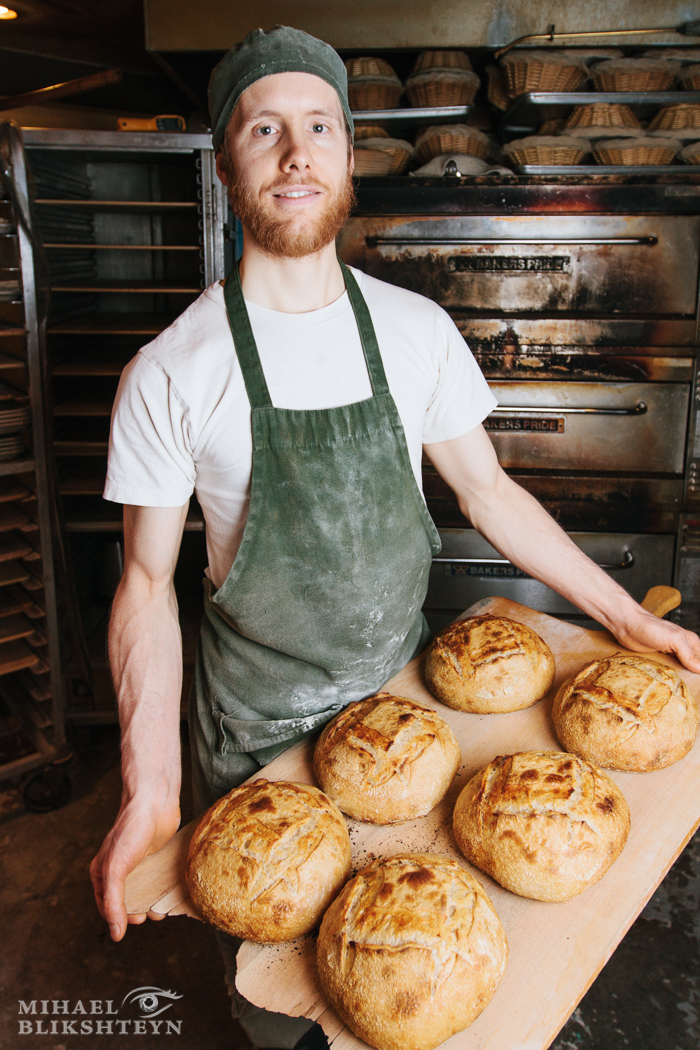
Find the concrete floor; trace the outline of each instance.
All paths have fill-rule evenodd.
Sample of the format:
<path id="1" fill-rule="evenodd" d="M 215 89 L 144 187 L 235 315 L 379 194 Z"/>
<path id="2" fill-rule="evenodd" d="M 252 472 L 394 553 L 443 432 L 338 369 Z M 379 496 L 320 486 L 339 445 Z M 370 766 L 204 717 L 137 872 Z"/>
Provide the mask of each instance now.
<path id="1" fill-rule="evenodd" d="M 230 1017 L 220 958 L 210 928 L 184 917 L 130 928 L 121 944 L 112 943 L 95 908 L 87 868 L 117 810 L 120 789 L 118 739 L 115 727 L 73 729 L 71 742 L 76 756 L 69 768 L 73 793 L 65 807 L 41 816 L 25 811 L 18 785 L 0 783 L 0 910 L 3 931 L 0 965 L 0 1043 L 4 1050 L 73 1050 L 97 1044 L 105 1050 L 125 1050 L 133 1045 L 134 1032 L 99 1035 L 61 1034 L 61 1024 L 36 1026 L 42 1015 L 29 1016 L 33 1026 L 21 1035 L 18 1001 L 45 1000 L 81 1000 L 89 1011 L 89 1001 L 112 1002 L 115 1011 L 130 990 L 150 985 L 182 995 L 162 1016 L 182 1023 L 176 1045 L 183 1050 L 250 1050 L 250 1044 Z M 644 1050 L 698 1050 L 700 1046 L 700 835 L 695 836 L 554 1043 L 551 1050 L 616 1050 L 628 1046 Z M 152 1047 L 157 1041 L 146 1034 L 139 1045 Z M 182 819 L 191 818 L 185 796 Z"/>

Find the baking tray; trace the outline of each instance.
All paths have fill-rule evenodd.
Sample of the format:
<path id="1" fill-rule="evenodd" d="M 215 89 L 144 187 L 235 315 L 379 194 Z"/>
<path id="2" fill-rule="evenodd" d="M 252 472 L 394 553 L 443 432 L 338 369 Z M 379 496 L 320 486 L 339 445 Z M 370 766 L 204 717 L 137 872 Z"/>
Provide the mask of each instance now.
<path id="1" fill-rule="evenodd" d="M 544 1050 L 554 1038 L 700 823 L 700 739 L 686 757 L 666 769 L 644 774 L 608 772 L 623 790 L 631 811 L 632 827 L 625 849 L 602 879 L 579 896 L 563 903 L 547 903 L 518 897 L 463 861 L 454 841 L 451 818 L 456 798 L 471 776 L 496 756 L 522 750 L 561 750 L 553 731 L 550 715 L 552 699 L 561 683 L 590 660 L 619 652 L 621 648 L 607 632 L 588 630 L 501 598 L 489 598 L 466 611 L 470 614 L 506 615 L 529 625 L 549 643 L 557 662 L 556 680 L 546 698 L 529 709 L 504 715 L 475 715 L 449 709 L 431 697 L 423 678 L 424 654 L 411 661 L 385 688 L 433 708 L 449 723 L 462 749 L 462 764 L 446 797 L 428 816 L 386 828 L 349 820 L 353 869 L 359 868 L 374 856 L 417 851 L 438 852 L 461 860 L 481 880 L 504 925 L 510 948 L 509 964 L 493 999 L 475 1022 L 440 1046 L 445 1050 Z M 344 1026 L 323 997 L 315 966 L 315 937 L 311 935 L 281 944 L 244 944 L 238 956 L 237 989 L 249 1000 L 268 1009 L 320 1021 L 335 1050 L 364 1050 L 365 1045 Z M 198 916 L 189 899 L 183 876 L 189 842 L 197 822 L 193 821 L 175 835 L 163 850 L 144 859 L 126 881 L 127 912 Z M 257 775 L 268 779 L 315 783 L 312 767 L 313 739 L 292 746 Z M 678 669 L 696 698 L 700 692 L 700 676 Z M 659 654 L 654 659 L 678 668 L 672 657 Z"/>
<path id="2" fill-rule="evenodd" d="M 530 175 L 552 175 L 581 176 L 586 177 L 598 175 L 646 175 L 671 174 L 700 174 L 700 165 L 683 165 L 679 164 L 663 165 L 604 165 L 600 164 L 588 165 L 545 165 L 519 164 L 513 163 L 512 168 L 517 174 Z"/>
<path id="3" fill-rule="evenodd" d="M 639 117 L 645 117 L 659 108 L 682 103 L 700 103 L 700 91 L 676 90 L 660 92 L 526 92 L 518 96 L 504 115 L 500 123 L 500 129 L 503 134 L 523 133 L 536 129 L 545 120 L 562 115 L 575 106 L 599 103 L 624 104 L 634 109 Z"/>
<path id="4" fill-rule="evenodd" d="M 463 123 L 473 109 L 472 105 L 466 106 L 438 107 L 409 107 L 393 109 L 379 110 L 352 111 L 353 120 L 358 124 L 368 123 L 388 126 L 387 130 L 395 130 L 406 129 L 435 124 L 454 123 Z"/>

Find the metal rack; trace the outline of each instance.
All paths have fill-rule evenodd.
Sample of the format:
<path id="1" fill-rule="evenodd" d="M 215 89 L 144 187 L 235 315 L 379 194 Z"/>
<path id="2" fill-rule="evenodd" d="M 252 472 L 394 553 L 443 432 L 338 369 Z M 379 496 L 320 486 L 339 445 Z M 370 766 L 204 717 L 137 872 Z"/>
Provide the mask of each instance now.
<path id="1" fill-rule="evenodd" d="M 19 131 L 13 125 L 0 125 L 0 145 L 4 174 L 0 189 L 0 366 L 0 697 L 5 727 L 20 726 L 10 755 L 0 762 L 0 779 L 20 775 L 42 766 L 48 770 L 70 757 L 65 741 L 65 697 L 61 661 L 54 555 L 54 533 L 51 503 L 51 464 L 46 438 L 43 335 L 25 158 Z M 46 774 L 34 799 L 36 808 L 49 808 L 60 803 L 69 783 L 61 772 L 57 781 Z"/>
<path id="2" fill-rule="evenodd" d="M 515 99 L 502 118 L 499 129 L 503 139 L 507 141 L 517 136 L 531 134 L 545 121 L 566 114 L 575 106 L 603 103 L 627 105 L 643 118 L 660 107 L 684 103 L 700 103 L 700 91 L 677 91 L 659 92 L 605 92 L 601 91 L 585 92 L 525 92 Z"/>
<path id="3" fill-rule="evenodd" d="M 53 402 L 53 433 L 62 503 L 93 680 L 90 690 L 77 672 L 69 696 L 68 718 L 81 721 L 112 721 L 116 718 L 106 657 L 106 627 L 110 601 L 120 575 L 123 558 L 121 508 L 102 499 L 107 459 L 110 415 L 121 371 L 138 350 L 169 325 L 210 283 L 224 276 L 228 250 L 223 233 L 228 210 L 224 188 L 216 176 L 210 135 L 155 133 L 135 133 L 26 129 L 25 142 L 35 184 L 35 207 L 49 266 L 52 303 L 47 332 Z M 199 534 L 199 546 L 203 549 L 203 518 L 194 497 L 185 527 L 188 534 Z M 195 616 L 180 594 L 183 617 L 194 624 Z M 194 643 L 184 626 L 186 666 Z M 200 573 L 193 574 L 198 588 Z"/>

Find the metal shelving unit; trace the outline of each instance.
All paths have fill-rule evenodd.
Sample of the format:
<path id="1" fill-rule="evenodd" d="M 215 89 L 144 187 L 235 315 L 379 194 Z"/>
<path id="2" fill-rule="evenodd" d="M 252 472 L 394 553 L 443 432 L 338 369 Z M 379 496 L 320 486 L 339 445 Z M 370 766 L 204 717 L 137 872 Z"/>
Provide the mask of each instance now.
<path id="1" fill-rule="evenodd" d="M 54 567 L 54 533 L 51 504 L 51 461 L 46 440 L 45 370 L 37 271 L 31 225 L 27 170 L 20 135 L 14 126 L 0 125 L 0 148 L 5 176 L 0 184 L 0 394 L 0 703 L 6 728 L 19 727 L 19 735 L 15 732 L 14 757 L 0 761 L 0 778 L 16 776 L 44 766 L 44 776 L 27 783 L 24 797 L 37 808 L 51 808 L 62 801 L 69 784 L 63 773 L 50 777 L 69 756 L 65 736 L 65 695 L 60 653 L 56 579 Z M 38 793 L 32 794 L 31 783 L 39 783 Z"/>
<path id="2" fill-rule="evenodd" d="M 499 130 L 505 142 L 515 137 L 533 133 L 546 120 L 563 116 L 576 106 L 604 103 L 628 105 L 640 118 L 645 118 L 661 107 L 684 103 L 700 103 L 700 92 L 677 90 L 661 92 L 605 92 L 601 91 L 551 92 L 525 92 L 514 100 L 502 118 Z"/>
<path id="3" fill-rule="evenodd" d="M 35 182 L 35 208 L 49 266 L 52 303 L 47 332 L 53 399 L 53 445 L 59 468 L 59 487 L 93 677 L 91 693 L 78 676 L 69 695 L 68 717 L 81 721 L 110 721 L 116 719 L 106 659 L 106 627 L 110 599 L 118 581 L 123 557 L 121 507 L 102 500 L 112 405 L 121 371 L 138 350 L 168 326 L 208 285 L 224 276 L 228 258 L 224 227 L 228 208 L 225 190 L 216 176 L 210 135 L 26 129 L 25 142 Z M 187 544 L 196 545 L 205 565 L 202 512 L 193 499 L 187 523 L 182 557 L 187 561 Z M 179 595 L 184 621 L 195 619 L 186 596 Z M 199 571 L 192 574 L 199 591 Z M 197 612 L 201 606 L 201 595 L 197 593 Z"/>

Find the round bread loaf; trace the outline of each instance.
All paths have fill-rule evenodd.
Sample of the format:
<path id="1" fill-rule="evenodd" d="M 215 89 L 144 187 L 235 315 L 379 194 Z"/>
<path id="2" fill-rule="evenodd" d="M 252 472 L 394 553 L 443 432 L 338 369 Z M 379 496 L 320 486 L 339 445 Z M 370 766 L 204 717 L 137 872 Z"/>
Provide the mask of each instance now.
<path id="1" fill-rule="evenodd" d="M 552 716 L 558 738 L 563 747 L 599 765 L 612 769 L 641 772 L 661 769 L 674 763 L 689 752 L 697 736 L 699 721 L 698 709 L 685 684 L 673 668 L 645 656 L 619 654 L 612 657 L 591 662 L 574 677 L 563 684 L 554 701 Z"/>
<path id="2" fill-rule="evenodd" d="M 461 761 L 460 748 L 450 728 L 434 711 L 406 698 L 380 693 L 365 700 L 352 703 L 326 726 L 317 743 L 314 756 L 314 770 L 321 787 L 343 812 L 357 819 L 377 824 L 392 824 L 425 815 L 442 799 L 452 781 Z"/>
<path id="3" fill-rule="evenodd" d="M 495 617 L 487 614 L 463 619 L 447 627 L 435 637 L 426 657 L 425 674 L 428 687 L 434 696 L 450 707 L 477 713 L 498 713 L 519 710 L 533 705 L 548 691 L 554 679 L 555 667 L 554 657 L 547 643 L 529 627 L 506 617 Z"/>
<path id="4" fill-rule="evenodd" d="M 488 1004 L 503 974 L 507 958 L 507 942 L 499 918 L 482 886 L 458 861 L 438 854 L 404 854 L 374 861 L 347 884 L 325 914 L 318 939 L 317 956 L 320 981 L 330 1004 L 358 1037 L 379 1050 L 429 1050 L 468 1026 Z"/>
<path id="5" fill-rule="evenodd" d="M 263 942 L 283 941 L 307 933 L 317 925 L 324 912 L 349 875 L 351 859 L 349 836 L 345 822 L 338 808 L 317 788 L 306 785 L 260 779 L 233 789 L 204 814 L 190 843 L 185 877 L 193 903 L 205 918 L 224 932 L 252 941 Z"/>
<path id="6" fill-rule="evenodd" d="M 458 846 L 467 859 L 506 888 L 522 896 L 545 901 L 568 900 L 599 880 L 623 849 L 630 827 L 629 809 L 620 789 L 608 776 L 591 763 L 565 752 L 525 752 L 497 757 L 467 783 L 456 804 L 452 823 Z"/>

